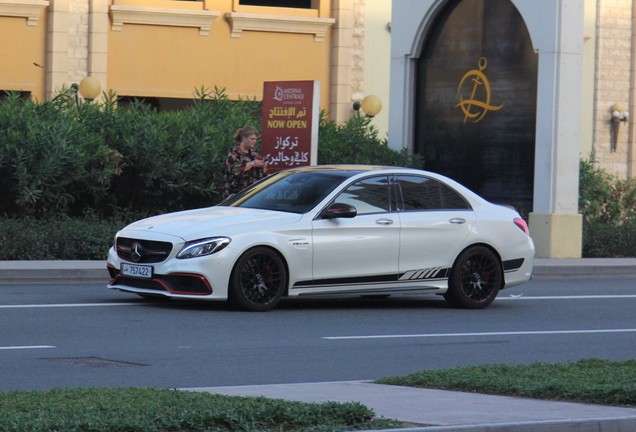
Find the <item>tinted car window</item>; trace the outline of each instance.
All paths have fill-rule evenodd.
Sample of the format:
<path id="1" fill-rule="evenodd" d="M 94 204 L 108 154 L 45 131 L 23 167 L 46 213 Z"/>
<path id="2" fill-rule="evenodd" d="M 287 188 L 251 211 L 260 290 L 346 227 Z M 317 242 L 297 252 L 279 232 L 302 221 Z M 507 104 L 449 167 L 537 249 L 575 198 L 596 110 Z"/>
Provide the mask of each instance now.
<path id="1" fill-rule="evenodd" d="M 264 179 L 225 201 L 220 205 L 272 210 L 296 213 L 305 213 L 312 209 L 339 185 L 347 176 L 334 173 L 288 172 L 281 172 Z"/>
<path id="2" fill-rule="evenodd" d="M 336 199 L 337 202 L 344 203 L 354 206 L 357 210 L 357 214 L 366 214 L 384 212 L 390 211 L 390 205 L 389 182 L 387 176 L 380 176 L 361 180 L 347 187 Z"/>
<path id="3" fill-rule="evenodd" d="M 469 209 L 470 207 L 466 200 L 458 193 L 448 186 L 434 179 L 423 176 L 399 176 L 398 178 L 402 196 L 402 210 L 406 211 L 423 210 L 462 209 Z"/>
<path id="4" fill-rule="evenodd" d="M 449 209 L 471 209 L 470 205 L 466 199 L 456 191 L 450 187 L 440 182 L 440 184 L 442 191 L 443 200 L 444 208 Z"/>

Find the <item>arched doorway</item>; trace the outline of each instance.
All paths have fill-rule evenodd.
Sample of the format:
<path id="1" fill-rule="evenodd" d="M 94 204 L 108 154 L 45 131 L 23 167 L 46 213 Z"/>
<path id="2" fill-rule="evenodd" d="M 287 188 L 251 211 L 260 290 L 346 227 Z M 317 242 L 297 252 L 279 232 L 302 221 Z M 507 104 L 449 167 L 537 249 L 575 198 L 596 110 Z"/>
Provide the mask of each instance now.
<path id="1" fill-rule="evenodd" d="M 425 34 L 421 52 L 416 62 L 415 84 L 414 151 L 423 157 L 424 168 L 447 175 L 494 202 L 505 203 L 516 207 L 526 215 L 532 211 L 534 175 L 538 56 L 534 51 L 526 25 L 518 11 L 510 0 L 450 0 L 443 7 Z"/>

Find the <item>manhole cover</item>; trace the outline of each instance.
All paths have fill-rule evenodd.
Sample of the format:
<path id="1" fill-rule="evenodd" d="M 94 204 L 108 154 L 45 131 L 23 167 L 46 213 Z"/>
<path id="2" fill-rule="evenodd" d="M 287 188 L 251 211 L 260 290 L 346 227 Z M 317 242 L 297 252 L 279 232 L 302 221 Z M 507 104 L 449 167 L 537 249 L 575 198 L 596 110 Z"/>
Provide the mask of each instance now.
<path id="1" fill-rule="evenodd" d="M 145 364 L 122 361 L 112 360 L 95 357 L 62 357 L 58 358 L 47 358 L 46 360 L 52 361 L 58 363 L 68 364 L 92 368 L 117 367 L 123 367 L 146 366 Z"/>

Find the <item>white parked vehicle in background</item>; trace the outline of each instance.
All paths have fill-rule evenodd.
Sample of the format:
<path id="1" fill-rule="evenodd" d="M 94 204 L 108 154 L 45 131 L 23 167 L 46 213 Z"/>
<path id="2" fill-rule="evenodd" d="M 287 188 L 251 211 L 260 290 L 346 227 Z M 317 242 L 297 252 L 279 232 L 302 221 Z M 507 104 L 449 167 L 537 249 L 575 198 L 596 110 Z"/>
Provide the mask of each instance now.
<path id="1" fill-rule="evenodd" d="M 271 309 L 284 297 L 346 295 L 382 296 L 419 293 L 441 294 L 452 306 L 475 309 L 487 307 L 494 300 L 500 290 L 527 282 L 532 276 L 534 248 L 526 223 L 513 208 L 491 203 L 450 179 L 434 173 L 407 168 L 332 165 L 296 168 L 273 174 L 216 206 L 155 216 L 133 223 L 118 232 L 108 257 L 108 268 L 112 279 L 107 287 L 148 297 L 218 300 L 230 300 L 245 310 L 262 311 Z"/>

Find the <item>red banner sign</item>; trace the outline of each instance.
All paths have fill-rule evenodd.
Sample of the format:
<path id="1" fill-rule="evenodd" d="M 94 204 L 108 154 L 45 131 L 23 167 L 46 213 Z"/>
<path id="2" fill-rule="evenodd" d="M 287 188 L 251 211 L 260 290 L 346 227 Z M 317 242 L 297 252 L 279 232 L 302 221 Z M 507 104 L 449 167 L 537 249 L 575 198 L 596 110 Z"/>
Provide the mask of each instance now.
<path id="1" fill-rule="evenodd" d="M 268 173 L 294 167 L 316 164 L 319 104 L 319 81 L 285 81 L 283 82 L 265 82 L 262 106 L 262 121 L 261 154 L 269 162 Z"/>

